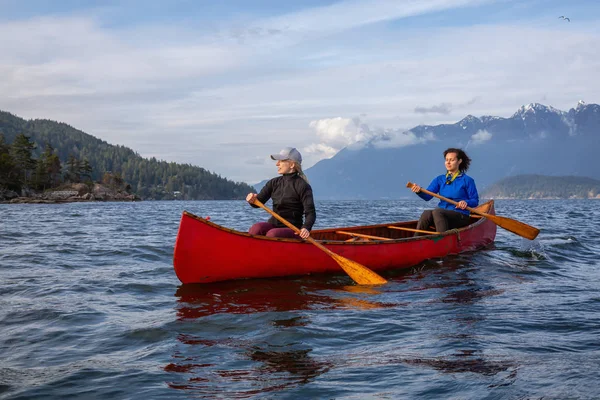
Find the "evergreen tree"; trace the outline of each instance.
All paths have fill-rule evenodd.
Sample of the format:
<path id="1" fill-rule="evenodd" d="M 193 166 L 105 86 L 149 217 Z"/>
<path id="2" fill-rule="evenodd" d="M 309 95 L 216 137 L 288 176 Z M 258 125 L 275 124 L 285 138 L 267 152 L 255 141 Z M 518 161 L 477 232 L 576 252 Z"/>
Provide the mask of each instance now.
<path id="1" fill-rule="evenodd" d="M 58 156 L 55 152 L 54 148 L 48 143 L 47 143 L 44 151 L 38 160 L 42 160 L 44 165 L 47 184 L 51 187 L 55 187 L 60 184 L 61 172 L 62 167 Z"/>
<path id="2" fill-rule="evenodd" d="M 11 146 L 10 153 L 14 161 L 16 169 L 18 171 L 20 183 L 24 186 L 28 186 L 30 182 L 31 172 L 36 168 L 36 160 L 32 158 L 32 152 L 36 147 L 35 143 L 31 141 L 29 137 L 21 133 L 16 136 Z"/>
<path id="3" fill-rule="evenodd" d="M 72 183 L 77 183 L 81 181 L 80 176 L 81 166 L 80 161 L 76 157 L 71 154 L 68 158 L 67 163 L 67 171 L 65 175 L 65 180 Z"/>
<path id="4" fill-rule="evenodd" d="M 49 179 L 48 175 L 46 171 L 46 167 L 45 160 L 41 157 L 36 160 L 36 167 L 33 175 L 32 186 L 34 188 L 37 190 L 45 190 L 49 185 Z"/>
<path id="5" fill-rule="evenodd" d="M 20 188 L 15 164 L 13 159 L 10 153 L 10 147 L 5 141 L 4 135 L 0 132 L 0 187 L 2 187 L 14 190 L 19 190 Z"/>
<path id="6" fill-rule="evenodd" d="M 80 176 L 84 177 L 86 181 L 91 181 L 92 177 L 92 173 L 93 171 L 92 167 L 87 158 L 85 158 L 82 164 L 81 164 L 79 172 Z"/>

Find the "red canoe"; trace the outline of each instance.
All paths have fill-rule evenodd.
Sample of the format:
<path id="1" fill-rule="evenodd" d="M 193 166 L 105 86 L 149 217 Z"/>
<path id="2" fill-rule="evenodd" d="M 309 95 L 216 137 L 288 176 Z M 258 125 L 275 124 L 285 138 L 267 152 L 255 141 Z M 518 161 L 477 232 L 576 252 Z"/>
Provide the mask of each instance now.
<path id="1" fill-rule="evenodd" d="M 258 278 L 325 273 L 344 273 L 339 264 L 324 252 L 312 244 L 301 240 L 272 238 L 257 236 L 223 227 L 185 211 L 181 218 L 174 251 L 174 270 L 182 283 L 203 283 L 246 278 Z M 346 258 L 357 262 L 375 271 L 404 268 L 416 265 L 427 259 L 476 250 L 493 243 L 496 233 L 496 224 L 487 219 L 472 216 L 470 225 L 464 228 L 443 233 L 413 237 L 417 221 L 399 222 L 375 225 L 313 230 L 310 235 L 332 251 Z M 495 216 L 493 200 L 476 209 Z"/>

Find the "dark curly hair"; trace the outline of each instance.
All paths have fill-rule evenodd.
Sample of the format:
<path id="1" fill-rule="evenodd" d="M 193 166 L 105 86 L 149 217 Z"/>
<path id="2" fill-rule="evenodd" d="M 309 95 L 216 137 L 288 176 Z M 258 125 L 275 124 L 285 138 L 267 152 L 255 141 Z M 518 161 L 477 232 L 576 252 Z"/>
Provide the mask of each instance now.
<path id="1" fill-rule="evenodd" d="M 462 149 L 454 148 L 449 148 L 445 150 L 443 154 L 445 158 L 448 153 L 453 153 L 457 154 L 457 159 L 462 161 L 459 165 L 459 171 L 464 172 L 466 172 L 470 166 L 471 160 L 467 155 Z"/>

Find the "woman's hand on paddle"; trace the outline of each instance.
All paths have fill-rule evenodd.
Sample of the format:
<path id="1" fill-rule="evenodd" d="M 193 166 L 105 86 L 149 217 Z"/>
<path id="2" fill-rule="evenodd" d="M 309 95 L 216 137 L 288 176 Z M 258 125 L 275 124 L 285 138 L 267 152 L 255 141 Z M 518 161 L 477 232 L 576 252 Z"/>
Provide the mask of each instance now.
<path id="1" fill-rule="evenodd" d="M 305 239 L 309 237 L 310 236 L 310 232 L 305 228 L 302 228 L 299 233 L 296 233 L 303 239 Z"/>
<path id="2" fill-rule="evenodd" d="M 467 205 L 466 201 L 462 200 L 458 202 L 458 205 L 456 205 L 457 208 L 462 209 L 464 210 L 467 206 Z"/>
<path id="3" fill-rule="evenodd" d="M 249 193 L 246 198 L 246 201 L 251 204 L 254 204 L 254 200 L 256 199 L 257 195 L 256 193 Z"/>
<path id="4" fill-rule="evenodd" d="M 419 185 L 413 184 L 412 189 L 411 187 L 412 192 L 417 193 L 419 193 L 421 191 L 421 187 Z"/>

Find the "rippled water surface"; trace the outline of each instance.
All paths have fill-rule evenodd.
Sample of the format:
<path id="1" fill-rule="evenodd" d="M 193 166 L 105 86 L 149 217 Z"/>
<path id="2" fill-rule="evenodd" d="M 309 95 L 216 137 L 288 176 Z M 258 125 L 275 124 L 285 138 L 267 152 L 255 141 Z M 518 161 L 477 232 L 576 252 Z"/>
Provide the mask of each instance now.
<path id="1" fill-rule="evenodd" d="M 203 285 L 181 285 L 172 268 L 173 247 L 181 214 L 184 209 L 228 227 L 243 230 L 268 216 L 241 201 L 197 202 L 84 203 L 53 205 L 0 205 L 0 399 L 81 398 L 156 399 L 187 398 L 302 398 L 395 399 L 399 398 L 500 399 L 594 399 L 600 395 L 600 201 L 503 201 L 496 201 L 497 213 L 543 229 L 536 241 L 528 241 L 499 228 L 495 245 L 478 252 L 429 261 L 408 270 L 385 273 L 390 283 L 378 288 L 357 287 L 343 272 L 338 275 L 238 281 Z M 417 218 L 428 204 L 418 200 L 318 202 L 318 228 L 390 222 Z"/>

